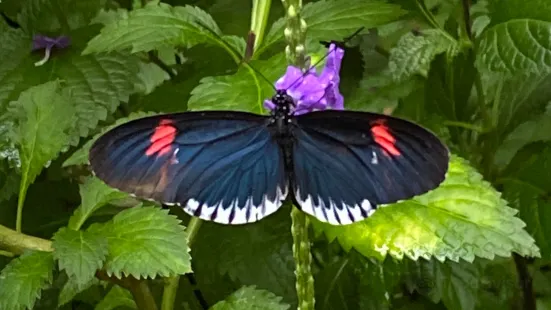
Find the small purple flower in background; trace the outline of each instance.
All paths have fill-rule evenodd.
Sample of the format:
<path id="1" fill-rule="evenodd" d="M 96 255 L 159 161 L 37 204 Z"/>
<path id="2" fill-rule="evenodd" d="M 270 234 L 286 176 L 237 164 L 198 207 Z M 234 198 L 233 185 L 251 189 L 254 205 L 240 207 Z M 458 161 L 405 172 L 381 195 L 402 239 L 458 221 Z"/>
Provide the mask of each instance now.
<path id="1" fill-rule="evenodd" d="M 70 38 L 66 36 L 61 36 L 54 38 L 42 35 L 35 35 L 33 38 L 32 52 L 33 51 L 45 49 L 45 55 L 43 59 L 35 63 L 35 66 L 40 66 L 47 62 L 50 56 L 51 51 L 54 47 L 60 49 L 67 48 L 70 44 Z"/>
<path id="2" fill-rule="evenodd" d="M 295 100 L 296 107 L 293 114 L 298 115 L 313 111 L 329 109 L 344 110 L 344 100 L 342 95 L 339 90 L 339 85 L 340 79 L 339 74 L 342 60 L 344 56 L 344 50 L 332 43 L 329 47 L 329 54 L 325 66 L 319 76 L 313 67 L 307 73 L 303 73 L 299 68 L 292 66 L 288 66 L 286 73 L 277 81 L 275 85 L 277 89 L 285 89 L 290 96 Z M 272 110 L 276 107 L 271 100 L 264 100 L 264 106 L 268 109 Z"/>

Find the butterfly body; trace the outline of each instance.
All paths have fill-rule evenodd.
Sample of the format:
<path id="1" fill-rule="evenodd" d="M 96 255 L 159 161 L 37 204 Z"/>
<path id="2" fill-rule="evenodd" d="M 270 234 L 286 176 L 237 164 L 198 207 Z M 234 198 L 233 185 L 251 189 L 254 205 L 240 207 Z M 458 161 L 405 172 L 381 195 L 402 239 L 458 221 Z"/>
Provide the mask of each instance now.
<path id="1" fill-rule="evenodd" d="M 109 131 L 96 141 L 90 150 L 90 164 L 96 175 L 109 185 L 139 197 L 181 206 L 187 213 L 208 220 L 226 224 L 243 224 L 257 221 L 277 210 L 287 198 L 305 212 L 334 225 L 354 223 L 367 217 L 380 205 L 394 202 L 424 193 L 438 186 L 444 179 L 448 166 L 448 150 L 436 136 L 419 126 L 405 120 L 375 113 L 327 110 L 294 115 L 295 101 L 283 90 L 279 90 L 272 99 L 276 107 L 268 116 L 243 112 L 225 111 L 186 112 L 153 116 L 128 122 Z"/>

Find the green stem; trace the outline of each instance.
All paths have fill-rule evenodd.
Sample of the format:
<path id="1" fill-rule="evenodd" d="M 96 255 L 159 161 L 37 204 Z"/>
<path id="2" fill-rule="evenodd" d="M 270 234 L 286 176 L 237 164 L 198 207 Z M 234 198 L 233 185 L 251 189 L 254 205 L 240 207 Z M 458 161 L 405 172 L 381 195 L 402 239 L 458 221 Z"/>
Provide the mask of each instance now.
<path id="1" fill-rule="evenodd" d="M 251 18 L 251 31 L 255 34 L 256 38 L 254 43 L 253 50 L 256 51 L 261 44 L 263 39 L 265 30 L 267 23 L 271 5 L 271 0 L 253 0 L 253 4 Z"/>
<path id="2" fill-rule="evenodd" d="M 456 42 L 457 40 L 451 36 L 448 32 L 439 25 L 432 13 L 428 9 L 425 5 L 423 0 L 416 0 L 416 3 L 419 9 L 429 24 L 434 28 L 440 31 L 442 34 L 453 42 Z"/>
<path id="3" fill-rule="evenodd" d="M 49 252 L 53 251 L 51 241 L 27 235 L 24 234 L 11 229 L 4 226 L 0 225 L 0 247 L 11 252 L 15 254 L 21 254 L 27 249 L 43 251 Z"/>
<path id="4" fill-rule="evenodd" d="M 173 277 L 168 277 L 164 279 L 164 287 L 162 301 L 161 310 L 173 310 L 179 284 L 180 276 L 175 276 Z M 188 244 L 190 248 L 200 227 L 203 221 L 196 217 L 192 217 L 186 228 Z"/>
<path id="5" fill-rule="evenodd" d="M 314 282 L 311 270 L 311 265 L 312 257 L 310 251 L 310 242 L 308 236 L 308 231 L 309 221 L 306 214 L 293 206 L 293 210 L 291 211 L 292 225 L 291 229 L 293 238 L 293 254 L 295 261 L 296 268 L 295 272 L 296 278 L 296 286 L 298 301 L 298 310 L 314 310 L 315 303 Z"/>
<path id="6" fill-rule="evenodd" d="M 143 310 L 157 310 L 158 308 L 153 297 L 146 280 L 133 279 L 129 281 L 129 288 L 131 292 L 136 303 L 138 309 Z"/>

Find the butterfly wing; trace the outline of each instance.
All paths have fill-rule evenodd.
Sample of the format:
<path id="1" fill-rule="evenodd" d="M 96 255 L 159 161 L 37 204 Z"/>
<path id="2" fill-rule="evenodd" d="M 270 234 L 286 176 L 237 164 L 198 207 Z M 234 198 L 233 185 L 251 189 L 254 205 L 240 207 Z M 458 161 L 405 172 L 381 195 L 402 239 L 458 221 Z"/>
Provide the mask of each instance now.
<path id="1" fill-rule="evenodd" d="M 388 204 L 424 193 L 437 187 L 444 179 L 448 168 L 449 154 L 448 149 L 436 136 L 420 126 L 404 120 L 380 114 L 346 111 L 322 111 L 308 113 L 297 117 L 294 130 L 295 142 L 293 153 L 293 164 L 294 170 L 293 189 L 296 201 L 303 211 L 334 225 L 353 223 L 369 216 L 379 204 Z"/>
<path id="2" fill-rule="evenodd" d="M 267 128 L 268 117 L 242 112 L 220 112 L 210 111 L 161 115 L 139 119 L 124 124 L 108 132 L 96 141 L 90 150 L 90 163 L 95 174 L 106 183 L 111 186 L 139 197 L 169 204 L 179 204 L 188 213 L 206 220 L 227 224 L 242 224 L 256 221 L 274 212 L 280 207 L 288 192 L 287 182 L 283 164 L 282 152 Z"/>

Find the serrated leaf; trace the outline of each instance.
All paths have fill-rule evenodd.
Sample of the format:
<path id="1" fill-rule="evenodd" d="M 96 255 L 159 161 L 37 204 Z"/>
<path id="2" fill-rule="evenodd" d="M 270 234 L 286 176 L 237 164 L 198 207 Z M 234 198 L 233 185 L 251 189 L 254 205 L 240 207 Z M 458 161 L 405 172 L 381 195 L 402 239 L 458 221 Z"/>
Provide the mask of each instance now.
<path id="1" fill-rule="evenodd" d="M 194 270 L 201 290 L 212 290 L 212 286 L 216 287 L 219 277 L 213 276 L 208 277 L 211 272 L 229 276 L 238 285 L 256 285 L 259 289 L 264 289 L 284 298 L 285 302 L 291 303 L 296 302 L 295 277 L 295 267 L 292 251 L 292 237 L 289 230 L 290 224 L 289 208 L 284 207 L 275 214 L 256 223 L 237 227 L 232 227 L 205 222 L 202 224 L 201 231 L 196 237 L 193 246 L 194 257 L 201 257 L 202 259 L 194 261 Z"/>
<path id="2" fill-rule="evenodd" d="M 118 286 L 113 286 L 113 287 L 105 297 L 105 298 L 96 305 L 95 310 L 110 310 L 115 309 L 121 307 L 125 307 L 133 309 L 138 309 L 136 304 L 130 292 Z"/>
<path id="3" fill-rule="evenodd" d="M 17 114 L 20 118 L 16 138 L 20 147 L 21 161 L 21 181 L 19 198 L 21 204 L 25 199 L 26 193 L 29 186 L 47 163 L 56 157 L 59 152 L 68 144 L 69 140 L 68 132 L 73 125 L 75 112 L 68 98 L 62 89 L 58 81 L 54 81 L 30 88 L 21 94 L 18 100 L 12 104 Z"/>
<path id="4" fill-rule="evenodd" d="M 416 34 L 409 32 L 400 38 L 395 47 L 390 50 L 389 66 L 389 70 L 395 81 L 400 82 L 405 80 L 416 74 L 426 77 L 430 68 L 430 64 L 436 55 L 449 51 L 452 55 L 456 53 L 458 48 L 457 43 L 454 39 L 444 34 L 441 30 L 432 29 L 423 30 L 421 34 Z"/>
<path id="5" fill-rule="evenodd" d="M 266 81 L 249 67 L 241 67 L 236 74 L 231 75 L 203 78 L 198 86 L 192 90 L 188 106 L 189 110 L 235 110 L 252 112 L 262 114 L 267 112 L 263 105 L 264 100 L 272 97 L 274 93 L 274 86 L 267 81 L 274 81 L 285 73 L 286 67 L 283 54 L 278 54 L 266 61 L 252 61 L 251 65 L 269 80 Z"/>
<path id="6" fill-rule="evenodd" d="M 281 302 L 282 298 L 268 291 L 256 289 L 256 286 L 245 286 L 235 292 L 225 300 L 219 302 L 210 308 L 212 310 L 286 310 L 290 308 L 290 306 Z"/>
<path id="7" fill-rule="evenodd" d="M 59 294 L 58 303 L 58 308 L 66 304 L 75 298 L 76 295 L 86 290 L 94 285 L 98 285 L 100 283 L 97 278 L 93 278 L 89 281 L 83 285 L 80 282 L 76 277 L 69 277 L 68 281 L 64 285 L 61 290 Z"/>
<path id="8" fill-rule="evenodd" d="M 59 51 L 53 51 L 49 61 L 44 65 L 37 67 L 33 64 L 44 56 L 40 53 L 31 53 L 31 38 L 20 31 L 12 31 L 10 35 L 4 38 L 10 45 L 5 56 L 10 61 L 0 62 L 0 112 L 2 112 L 7 102 L 16 99 L 20 92 L 29 87 L 58 79 L 65 81 L 64 87 L 71 96 L 72 105 L 76 111 L 76 125 L 71 133 L 71 145 L 76 145 L 81 137 L 86 137 L 97 126 L 99 121 L 106 119 L 109 114 L 113 113 L 122 101 L 128 101 L 130 94 L 136 91 L 134 87 L 137 81 L 139 59 L 123 52 L 82 56 L 79 47 L 80 41 L 84 39 L 92 29 L 86 28 L 77 33 L 77 39 L 67 50 Z M 0 58 L 5 50 L 1 50 Z"/>
<path id="9" fill-rule="evenodd" d="M 493 71 L 506 72 L 512 74 L 533 73 L 542 74 L 551 72 L 551 39 L 551 19 L 547 20 L 526 19 L 511 20 L 494 26 L 488 29 L 482 34 L 478 50 L 477 65 L 479 68 Z"/>
<path id="10" fill-rule="evenodd" d="M 81 204 L 74 213 L 69 220 L 68 227 L 77 231 L 91 214 L 111 201 L 126 198 L 127 194 L 119 191 L 107 185 L 102 181 L 95 177 L 88 177 L 84 184 L 80 185 Z"/>
<path id="11" fill-rule="evenodd" d="M 52 253 L 35 251 L 36 252 L 28 252 L 13 260 L 4 268 L 0 274 L 0 309 L 12 310 L 25 309 L 31 309 L 34 307 L 36 300 L 40 298 L 41 292 L 47 285 L 51 284 L 53 278 L 52 271 L 54 267 L 54 261 Z"/>
<path id="12" fill-rule="evenodd" d="M 65 270 L 68 276 L 75 279 L 78 287 L 82 289 L 93 279 L 97 270 L 101 269 L 106 257 L 108 251 L 107 238 L 87 231 L 78 231 L 63 227 L 53 237 L 54 258 L 58 261 L 60 270 Z"/>
<path id="13" fill-rule="evenodd" d="M 409 200 L 380 208 L 368 219 L 351 225 L 341 226 L 334 226 L 314 220 L 312 225 L 318 233 L 324 233 L 330 240 L 337 239 L 346 250 L 354 248 L 365 256 L 382 258 L 388 255 L 401 259 L 404 255 L 415 260 L 421 257 L 430 258 L 473 261 L 476 256 L 492 259 L 496 256 L 509 257 L 513 251 L 526 256 L 540 256 L 539 250 L 530 236 L 524 229 L 525 225 L 520 219 L 514 216 L 516 211 L 508 206 L 506 201 L 501 198 L 499 193 L 462 159 L 456 156 L 452 157 L 446 179 L 437 189 Z"/>
<path id="14" fill-rule="evenodd" d="M 308 38 L 315 40 L 340 40 L 350 35 L 361 27 L 365 27 L 367 29 L 386 24 L 396 20 L 405 13 L 398 5 L 390 4 L 383 1 L 373 0 L 366 1 L 344 0 L 336 1 L 332 0 L 309 3 L 302 8 L 302 18 L 305 20 L 308 27 Z M 273 24 L 266 38 L 261 50 L 265 49 L 279 40 L 283 40 L 285 24 L 285 19 L 281 18 Z"/>
<path id="15" fill-rule="evenodd" d="M 221 46 L 225 46 L 220 39 L 221 33 L 216 23 L 211 16 L 197 7 L 187 6 L 179 6 L 173 7 L 167 4 L 154 2 L 148 4 L 142 8 L 134 10 L 119 20 L 104 27 L 99 35 L 92 39 L 83 53 L 85 54 L 128 49 L 131 48 L 133 53 L 152 50 L 164 46 L 185 46 L 189 47 L 201 43 L 207 43 Z"/>
<path id="16" fill-rule="evenodd" d="M 119 278 L 130 275 L 139 279 L 143 278 L 161 276 L 165 277 L 183 274 L 191 272 L 191 261 L 185 228 L 176 217 L 168 214 L 168 210 L 164 210 L 154 207 L 136 207 L 122 211 L 110 221 L 104 224 L 96 224 L 89 229 L 107 238 L 110 252 L 103 267 L 109 275 L 114 275 Z"/>
<path id="17" fill-rule="evenodd" d="M 551 141 L 551 108 L 545 114 L 534 117 L 533 119 L 523 123 L 515 128 L 504 140 L 496 151 L 494 158 L 494 163 L 497 167 L 502 169 L 506 167 L 521 148 L 531 143 L 542 141 Z"/>
<path id="18" fill-rule="evenodd" d="M 428 297 L 435 303 L 442 301 L 448 310 L 475 310 L 481 274 L 477 263 L 469 263 L 464 261 L 458 262 L 449 261 L 440 262 L 433 259 L 429 261 L 421 260 L 417 262 L 408 262 L 407 266 L 408 284 L 409 290 L 415 290 Z"/>
<path id="19" fill-rule="evenodd" d="M 84 165 L 88 163 L 88 159 L 89 151 L 94 142 L 102 135 L 106 132 L 112 129 L 117 126 L 135 119 L 158 114 L 153 112 L 142 112 L 140 111 L 132 113 L 127 117 L 122 118 L 118 119 L 115 123 L 109 126 L 102 128 L 101 132 L 97 134 L 79 149 L 72 154 L 63 164 L 62 166 L 65 167 L 73 165 Z"/>

